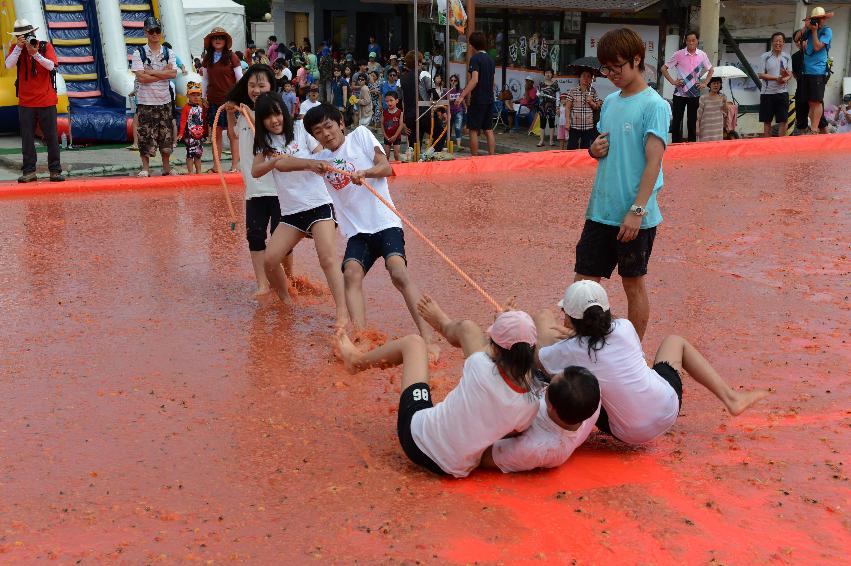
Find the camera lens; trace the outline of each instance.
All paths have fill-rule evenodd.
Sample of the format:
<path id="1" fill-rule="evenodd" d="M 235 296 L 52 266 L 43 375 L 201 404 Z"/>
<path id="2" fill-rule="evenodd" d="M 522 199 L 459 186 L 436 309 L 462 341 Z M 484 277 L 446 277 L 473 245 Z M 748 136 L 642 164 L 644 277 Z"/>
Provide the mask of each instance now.
<path id="1" fill-rule="evenodd" d="M 38 47 L 39 43 L 39 41 L 37 38 L 33 37 L 29 39 L 29 41 L 30 45 L 34 47 Z"/>

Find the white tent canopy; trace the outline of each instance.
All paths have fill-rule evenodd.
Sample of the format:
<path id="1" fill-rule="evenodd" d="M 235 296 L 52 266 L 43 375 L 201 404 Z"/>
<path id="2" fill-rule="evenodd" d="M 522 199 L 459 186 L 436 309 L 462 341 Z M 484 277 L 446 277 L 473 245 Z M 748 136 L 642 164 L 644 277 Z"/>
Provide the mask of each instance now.
<path id="1" fill-rule="evenodd" d="M 189 47 L 193 57 L 200 57 L 203 50 L 203 39 L 215 27 L 222 27 L 233 37 L 233 51 L 244 50 L 246 44 L 245 25 L 245 7 L 230 0 L 182 0 Z"/>

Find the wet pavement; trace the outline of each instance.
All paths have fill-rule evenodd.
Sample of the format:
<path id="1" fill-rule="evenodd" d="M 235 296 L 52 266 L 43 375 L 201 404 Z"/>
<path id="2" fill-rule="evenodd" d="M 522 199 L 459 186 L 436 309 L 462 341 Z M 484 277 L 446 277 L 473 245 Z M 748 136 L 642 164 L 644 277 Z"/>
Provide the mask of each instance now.
<path id="1" fill-rule="evenodd" d="M 669 434 L 638 449 L 597 434 L 557 470 L 514 475 L 478 471 L 466 480 L 437 479 L 407 462 L 394 435 L 400 370 L 374 370 L 350 377 L 334 359 L 329 341 L 334 309 L 329 296 L 301 297 L 292 310 L 252 299 L 253 277 L 243 234 L 230 231 L 221 191 L 218 187 L 5 198 L 0 209 L 0 298 L 4 318 L 0 335 L 0 563 L 290 563 L 562 564 L 617 563 L 836 564 L 850 549 L 848 468 L 851 349 L 848 344 L 851 181 L 844 172 L 847 158 L 837 154 L 812 161 L 811 157 L 666 162 L 663 214 L 650 265 L 651 319 L 644 346 L 651 359 L 663 336 L 674 331 L 694 341 L 732 385 L 776 391 L 739 418 L 729 418 L 718 401 L 686 376 L 682 414 Z M 593 176 L 593 168 L 520 173 L 397 179 L 390 183 L 396 204 L 457 263 L 498 300 L 516 295 L 521 309 L 552 308 L 571 277 L 574 253 Z M 488 323 L 490 308 L 409 231 L 407 238 L 411 275 L 452 314 Z M 380 262 L 365 280 L 368 314 L 373 328 L 394 337 L 416 330 Z M 435 397 L 441 399 L 458 380 L 462 357 L 443 343 L 444 354 L 432 375 Z M 322 277 L 311 244 L 304 241 L 296 251 L 296 270 L 317 281 Z M 626 312 L 618 277 L 606 284 L 616 316 Z"/>

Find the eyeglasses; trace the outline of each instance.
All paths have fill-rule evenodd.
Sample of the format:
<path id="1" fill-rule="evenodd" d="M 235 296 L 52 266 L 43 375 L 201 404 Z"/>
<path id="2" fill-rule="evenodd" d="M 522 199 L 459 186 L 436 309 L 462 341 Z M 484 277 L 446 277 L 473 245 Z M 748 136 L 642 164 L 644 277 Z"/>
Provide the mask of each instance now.
<path id="1" fill-rule="evenodd" d="M 611 74 L 621 74 L 624 66 L 631 62 L 627 60 L 625 63 L 608 66 L 601 66 L 600 71 L 603 76 L 607 76 Z"/>
<path id="2" fill-rule="evenodd" d="M 151 35 L 157 35 L 161 33 L 161 29 L 159 28 L 156 28 L 152 29 L 146 30 L 146 34 L 147 33 Z"/>

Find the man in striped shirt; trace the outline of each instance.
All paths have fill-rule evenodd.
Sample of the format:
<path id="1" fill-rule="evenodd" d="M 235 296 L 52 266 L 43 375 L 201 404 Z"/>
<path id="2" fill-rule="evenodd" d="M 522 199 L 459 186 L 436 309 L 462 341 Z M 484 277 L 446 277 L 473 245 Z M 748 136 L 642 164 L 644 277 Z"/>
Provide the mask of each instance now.
<path id="1" fill-rule="evenodd" d="M 142 165 L 139 177 L 149 177 L 149 162 L 159 148 L 163 163 L 163 175 L 171 174 L 169 159 L 173 148 L 174 136 L 172 125 L 172 96 L 169 82 L 177 76 L 176 59 L 173 51 L 164 49 L 161 44 L 162 25 L 155 17 L 148 17 L 143 24 L 148 43 L 140 49 L 134 50 L 132 56 L 131 71 L 136 75 L 137 85 L 137 105 L 138 127 L 137 139 Z"/>

